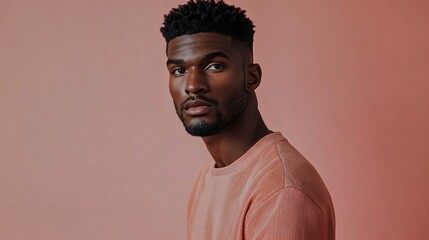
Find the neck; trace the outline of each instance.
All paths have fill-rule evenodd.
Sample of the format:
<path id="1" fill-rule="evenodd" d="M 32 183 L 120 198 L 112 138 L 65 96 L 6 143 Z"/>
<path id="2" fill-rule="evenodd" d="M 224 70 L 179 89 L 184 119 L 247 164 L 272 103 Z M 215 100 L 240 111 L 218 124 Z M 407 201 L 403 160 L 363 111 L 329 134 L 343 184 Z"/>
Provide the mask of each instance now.
<path id="1" fill-rule="evenodd" d="M 255 109 L 246 111 L 240 119 L 232 125 L 213 136 L 203 137 L 203 140 L 208 150 L 216 163 L 216 167 L 221 168 L 229 165 L 235 161 L 247 151 L 259 140 L 266 135 L 272 132 L 266 126 L 256 106 Z"/>

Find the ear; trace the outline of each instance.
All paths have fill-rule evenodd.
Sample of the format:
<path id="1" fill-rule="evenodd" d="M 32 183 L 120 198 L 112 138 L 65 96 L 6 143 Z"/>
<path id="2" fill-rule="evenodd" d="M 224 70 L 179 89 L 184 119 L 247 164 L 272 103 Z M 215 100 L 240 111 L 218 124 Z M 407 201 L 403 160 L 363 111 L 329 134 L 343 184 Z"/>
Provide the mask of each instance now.
<path id="1" fill-rule="evenodd" d="M 246 88 L 250 93 L 250 91 L 254 91 L 259 85 L 261 81 L 262 73 L 262 72 L 261 68 L 259 64 L 253 63 L 255 64 L 251 64 L 248 69 L 248 74 L 246 82 Z"/>

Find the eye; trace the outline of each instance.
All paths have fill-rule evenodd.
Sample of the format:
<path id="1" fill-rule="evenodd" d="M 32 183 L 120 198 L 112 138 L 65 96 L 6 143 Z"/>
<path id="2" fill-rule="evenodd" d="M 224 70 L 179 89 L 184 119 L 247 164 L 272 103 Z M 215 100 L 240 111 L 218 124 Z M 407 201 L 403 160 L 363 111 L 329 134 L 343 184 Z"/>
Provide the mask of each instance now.
<path id="1" fill-rule="evenodd" d="M 179 76 L 185 73 L 186 72 L 184 68 L 180 67 L 175 67 L 177 68 L 172 69 L 171 73 L 177 76 Z"/>
<path id="2" fill-rule="evenodd" d="M 225 66 L 223 64 L 219 63 L 213 63 L 209 65 L 206 68 L 206 70 L 219 71 L 221 71 Z"/>

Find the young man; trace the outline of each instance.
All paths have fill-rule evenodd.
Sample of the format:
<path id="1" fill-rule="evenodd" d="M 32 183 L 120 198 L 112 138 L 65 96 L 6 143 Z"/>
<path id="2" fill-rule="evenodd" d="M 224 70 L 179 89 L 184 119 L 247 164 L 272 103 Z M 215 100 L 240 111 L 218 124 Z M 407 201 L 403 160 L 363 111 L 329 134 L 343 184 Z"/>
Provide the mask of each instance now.
<path id="1" fill-rule="evenodd" d="M 329 194 L 320 176 L 311 164 L 278 132 L 273 132 L 268 129 L 259 112 L 255 90 L 261 82 L 261 67 L 253 61 L 252 49 L 254 30 L 253 22 L 245 16 L 245 11 L 220 1 L 206 1 L 198 0 L 189 2 L 172 10 L 165 17 L 161 31 L 167 43 L 167 67 L 170 74 L 169 87 L 176 111 L 188 133 L 202 138 L 215 163 L 206 166 L 198 176 L 189 200 L 188 211 L 188 239 L 203 240 L 262 239 L 335 240 L 335 225 L 333 205 Z"/>

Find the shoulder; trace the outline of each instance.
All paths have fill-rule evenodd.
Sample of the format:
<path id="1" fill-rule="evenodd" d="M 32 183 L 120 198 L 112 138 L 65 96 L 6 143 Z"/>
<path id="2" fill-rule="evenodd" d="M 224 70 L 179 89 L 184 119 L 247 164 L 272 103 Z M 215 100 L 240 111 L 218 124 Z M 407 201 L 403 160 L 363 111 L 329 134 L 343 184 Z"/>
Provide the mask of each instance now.
<path id="1" fill-rule="evenodd" d="M 257 178 L 259 183 L 265 185 L 264 187 L 270 186 L 271 191 L 274 192 L 284 188 L 291 187 L 299 190 L 305 193 L 316 185 L 317 186 L 324 186 L 323 182 L 317 171 L 309 161 L 282 136 L 275 141 L 257 156 L 253 167 L 254 169 L 252 178 Z"/>
<path id="2" fill-rule="evenodd" d="M 292 187 L 300 190 L 306 193 L 309 188 L 316 186 L 325 186 L 319 174 L 312 164 L 295 148 L 285 139 L 283 141 L 279 141 L 276 145 L 277 150 L 278 158 L 281 163 L 283 169 L 284 177 L 284 187 Z"/>
<path id="3" fill-rule="evenodd" d="M 264 205 L 264 202 L 271 198 L 288 195 L 295 196 L 300 196 L 296 199 L 307 199 L 325 214 L 329 215 L 333 214 L 333 208 L 331 198 L 327 189 L 322 179 L 317 171 L 311 163 L 296 149 L 284 138 L 281 138 L 276 141 L 268 148 L 258 156 L 260 164 L 258 167 L 261 171 L 261 176 L 258 182 L 259 187 L 257 188 L 260 193 L 256 195 L 255 207 L 260 207 L 257 205 Z M 289 199 L 283 197 L 281 199 Z"/>
<path id="4" fill-rule="evenodd" d="M 285 187 L 275 192 L 269 196 L 257 205 L 250 209 L 246 216 L 247 222 L 258 221 L 258 219 L 264 220 L 266 218 L 260 217 L 265 214 L 271 215 L 274 212 L 280 215 L 277 217 L 288 219 L 286 218 L 294 219 L 297 217 L 296 214 L 304 215 L 306 213 L 313 215 L 324 216 L 323 211 L 319 207 L 310 197 L 300 190 L 293 187 Z"/>

